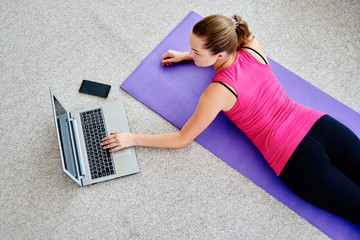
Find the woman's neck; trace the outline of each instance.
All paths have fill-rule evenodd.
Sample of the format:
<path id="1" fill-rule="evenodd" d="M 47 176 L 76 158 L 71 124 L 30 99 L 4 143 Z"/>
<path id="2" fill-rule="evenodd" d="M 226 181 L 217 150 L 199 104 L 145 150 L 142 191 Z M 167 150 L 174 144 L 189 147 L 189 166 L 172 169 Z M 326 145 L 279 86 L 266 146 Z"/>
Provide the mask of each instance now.
<path id="1" fill-rule="evenodd" d="M 230 66 L 234 63 L 237 57 L 237 53 L 235 50 L 235 52 L 229 55 L 228 56 L 227 58 L 219 60 L 213 65 L 216 71 L 217 72 Z"/>

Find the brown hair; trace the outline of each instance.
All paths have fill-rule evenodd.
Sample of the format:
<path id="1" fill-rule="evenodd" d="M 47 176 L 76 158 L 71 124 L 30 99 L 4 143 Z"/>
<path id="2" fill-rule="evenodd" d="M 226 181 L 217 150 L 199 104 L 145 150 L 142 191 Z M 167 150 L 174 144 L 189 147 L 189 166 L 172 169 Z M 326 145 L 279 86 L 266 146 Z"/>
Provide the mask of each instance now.
<path id="1" fill-rule="evenodd" d="M 234 15 L 231 19 L 219 14 L 211 15 L 203 19 L 195 24 L 192 30 L 193 34 L 205 40 L 205 49 L 209 50 L 214 54 L 218 53 L 223 52 L 230 54 L 237 50 L 250 40 L 248 40 L 252 33 L 249 31 L 247 23 L 238 15 Z"/>

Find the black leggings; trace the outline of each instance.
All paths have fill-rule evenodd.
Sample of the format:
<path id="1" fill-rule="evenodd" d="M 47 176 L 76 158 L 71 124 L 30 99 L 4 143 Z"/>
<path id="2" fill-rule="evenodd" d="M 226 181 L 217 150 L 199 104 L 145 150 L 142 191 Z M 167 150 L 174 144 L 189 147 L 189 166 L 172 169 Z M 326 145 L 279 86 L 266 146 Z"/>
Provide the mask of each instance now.
<path id="1" fill-rule="evenodd" d="M 353 132 L 333 118 L 326 114 L 317 121 L 296 149 L 285 166 L 280 175 L 281 180 L 295 193 L 300 197 L 312 204 L 346 219 L 360 225 L 360 140 Z"/>

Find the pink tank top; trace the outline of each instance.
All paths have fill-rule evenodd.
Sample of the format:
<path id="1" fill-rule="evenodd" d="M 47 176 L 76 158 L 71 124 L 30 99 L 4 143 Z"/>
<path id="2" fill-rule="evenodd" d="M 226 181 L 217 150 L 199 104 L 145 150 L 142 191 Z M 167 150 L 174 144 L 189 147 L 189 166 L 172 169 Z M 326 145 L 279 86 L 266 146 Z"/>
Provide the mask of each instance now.
<path id="1" fill-rule="evenodd" d="M 230 66 L 218 72 L 215 76 L 212 81 L 220 81 L 228 84 L 234 88 L 238 96 L 237 100 L 233 108 L 226 112 L 224 112 L 249 138 L 260 151 L 277 175 L 279 176 L 286 163 L 299 144 L 314 124 L 324 113 L 293 101 L 287 94 L 278 81 L 272 70 L 270 65 L 260 63 L 254 56 L 244 49 L 239 49 L 237 58 L 234 63 Z"/>

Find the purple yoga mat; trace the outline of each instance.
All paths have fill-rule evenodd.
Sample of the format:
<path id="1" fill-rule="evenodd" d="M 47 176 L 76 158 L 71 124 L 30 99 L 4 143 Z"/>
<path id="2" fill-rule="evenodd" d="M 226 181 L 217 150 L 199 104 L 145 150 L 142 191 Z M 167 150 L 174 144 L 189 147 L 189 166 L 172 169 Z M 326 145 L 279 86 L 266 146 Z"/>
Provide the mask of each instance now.
<path id="1" fill-rule="evenodd" d="M 136 69 L 124 82 L 121 87 L 178 128 L 182 127 L 194 112 L 201 94 L 208 85 L 215 74 L 213 67 L 199 68 L 192 62 L 179 63 L 169 67 L 162 67 L 161 62 L 161 57 L 167 50 L 172 49 L 180 51 L 189 51 L 188 37 L 194 24 L 203 18 L 195 12 L 191 12 L 171 32 L 140 64 Z M 221 112 L 210 126 L 199 136 L 195 140 L 235 169 L 250 179 L 329 236 L 335 239 L 360 239 L 360 227 L 345 220 L 311 205 L 293 194 L 278 178 L 259 152 L 245 135 Z M 295 100 L 329 114 L 346 125 L 360 137 L 360 114 L 351 109 L 315 87 L 269 58 L 272 69 L 287 92 Z"/>

